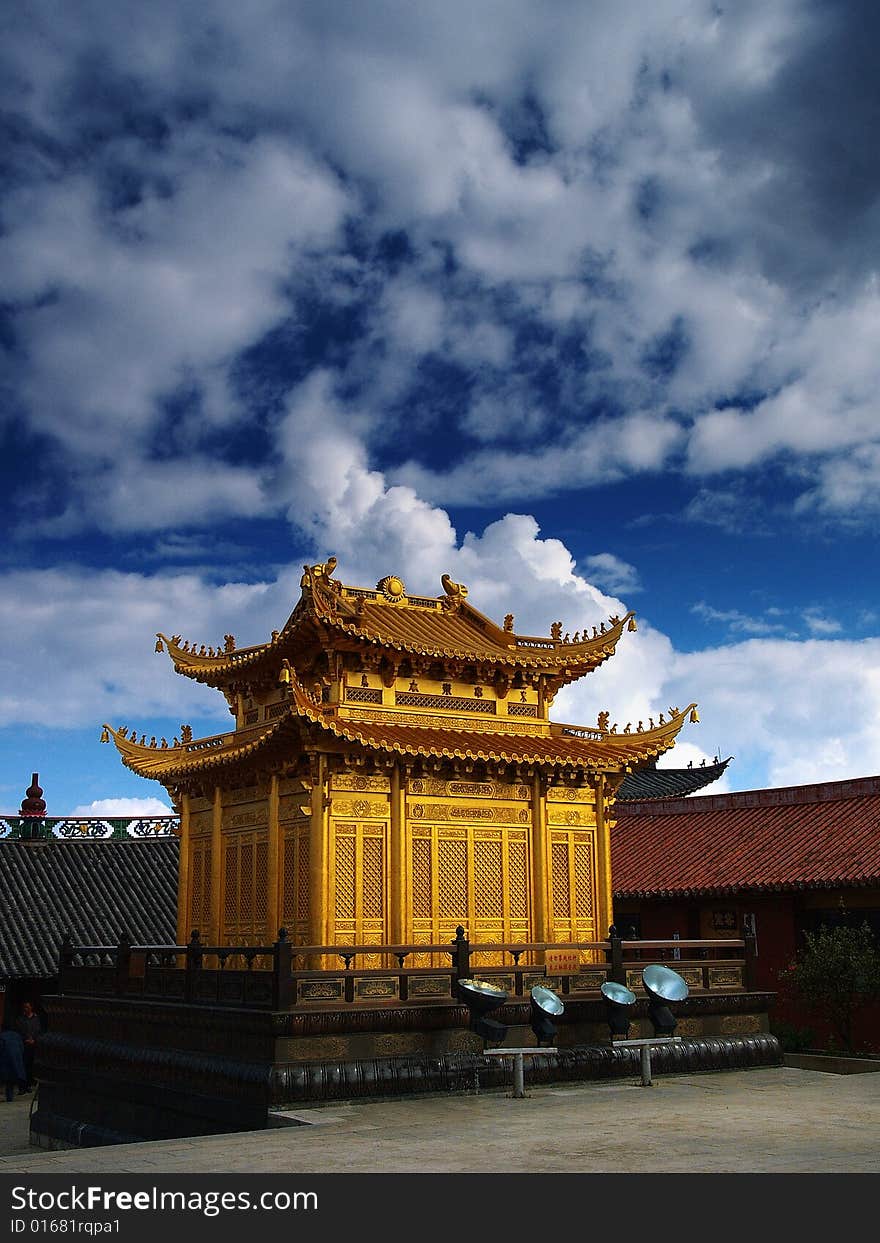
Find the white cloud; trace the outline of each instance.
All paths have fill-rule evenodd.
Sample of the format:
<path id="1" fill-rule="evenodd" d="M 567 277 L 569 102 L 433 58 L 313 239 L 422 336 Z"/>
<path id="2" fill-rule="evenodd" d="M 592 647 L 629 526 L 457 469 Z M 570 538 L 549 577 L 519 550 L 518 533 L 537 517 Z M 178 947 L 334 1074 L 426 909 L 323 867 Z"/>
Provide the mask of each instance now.
<path id="1" fill-rule="evenodd" d="M 172 814 L 172 807 L 155 797 L 138 798 L 130 797 L 108 798 L 96 800 L 89 804 L 77 806 L 68 814 L 72 817 L 79 816 L 95 816 L 111 818 L 117 817 L 160 816 Z"/>
<path id="2" fill-rule="evenodd" d="M 624 596 L 642 590 L 637 568 L 612 553 L 604 552 L 589 556 L 583 560 L 583 571 L 587 577 L 608 590 Z"/>

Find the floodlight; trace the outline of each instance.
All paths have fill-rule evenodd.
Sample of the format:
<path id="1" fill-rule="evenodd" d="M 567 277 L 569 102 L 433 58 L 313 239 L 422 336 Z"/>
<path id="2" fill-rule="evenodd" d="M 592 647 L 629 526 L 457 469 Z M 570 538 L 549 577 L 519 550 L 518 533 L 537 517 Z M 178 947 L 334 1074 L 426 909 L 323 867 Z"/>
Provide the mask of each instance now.
<path id="1" fill-rule="evenodd" d="M 637 997 L 630 989 L 623 985 L 614 981 L 606 981 L 600 986 L 600 991 L 605 999 L 606 1015 L 612 1037 L 616 1035 L 626 1037 L 630 1029 L 629 1007 L 635 1003 Z"/>
<path id="2" fill-rule="evenodd" d="M 507 1030 L 505 1025 L 496 1020 L 485 1017 L 492 1011 L 500 1007 L 507 999 L 508 995 L 506 991 L 488 982 L 474 979 L 459 979 L 457 987 L 459 998 L 467 1005 L 470 1013 L 470 1028 L 490 1043 L 499 1044 L 504 1040 Z"/>
<path id="3" fill-rule="evenodd" d="M 556 1026 L 551 1018 L 563 1014 L 564 1007 L 563 1003 L 554 991 L 544 986 L 537 985 L 532 987 L 530 991 L 531 1003 L 531 1028 L 535 1035 L 538 1045 L 548 1044 L 552 1045 L 556 1036 Z"/>
<path id="4" fill-rule="evenodd" d="M 650 1000 L 649 1015 L 656 1035 L 670 1036 L 675 1032 L 676 1020 L 667 1003 L 685 1000 L 688 995 L 688 985 L 682 977 L 669 968 L 659 964 L 651 964 L 642 970 L 642 983 Z"/>

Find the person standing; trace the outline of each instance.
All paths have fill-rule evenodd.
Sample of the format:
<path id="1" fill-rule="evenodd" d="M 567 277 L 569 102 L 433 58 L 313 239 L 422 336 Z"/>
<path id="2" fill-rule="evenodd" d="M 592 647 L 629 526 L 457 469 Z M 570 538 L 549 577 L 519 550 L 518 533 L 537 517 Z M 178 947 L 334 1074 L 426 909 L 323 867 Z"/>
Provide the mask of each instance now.
<path id="1" fill-rule="evenodd" d="M 30 1090 L 34 1084 L 33 1072 L 34 1058 L 37 1040 L 41 1031 L 40 1021 L 30 1001 L 25 1001 L 15 1024 L 15 1029 L 21 1038 L 23 1043 L 26 1078 L 26 1090 Z"/>
<path id="2" fill-rule="evenodd" d="M 17 1031 L 5 1030 L 0 1033 L 0 1079 L 4 1083 L 6 1102 L 12 1101 L 17 1083 L 20 1094 L 27 1090 L 23 1040 Z"/>

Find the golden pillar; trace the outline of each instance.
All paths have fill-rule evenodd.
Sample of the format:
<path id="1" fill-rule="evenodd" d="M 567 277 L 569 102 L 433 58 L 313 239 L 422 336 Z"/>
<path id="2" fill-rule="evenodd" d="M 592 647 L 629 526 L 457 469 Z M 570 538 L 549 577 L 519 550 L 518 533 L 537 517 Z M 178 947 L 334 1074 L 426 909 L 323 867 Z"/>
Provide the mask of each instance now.
<path id="1" fill-rule="evenodd" d="M 191 849 L 190 832 L 190 801 L 188 793 L 182 793 L 180 801 L 179 877 L 178 885 L 177 944 L 183 944 L 188 941 L 191 932 L 189 907 L 190 897 L 190 853 Z"/>
<path id="2" fill-rule="evenodd" d="M 606 786 L 606 775 L 600 772 L 597 779 L 596 792 L 597 891 L 598 901 L 596 939 L 604 939 L 613 920 L 613 900 L 610 837 L 610 826 L 605 814 Z"/>
<path id="3" fill-rule="evenodd" d="M 332 942 L 333 893 L 332 888 L 329 821 L 330 800 L 328 794 L 327 760 L 324 754 L 313 755 L 312 774 L 310 832 L 310 920 L 313 944 L 327 945 Z"/>
<path id="4" fill-rule="evenodd" d="M 278 935 L 280 924 L 280 904 L 279 881 L 281 844 L 279 823 L 279 790 L 280 784 L 278 775 L 271 775 L 268 794 L 267 821 L 268 846 L 267 869 L 267 931 L 269 941 L 274 942 Z"/>
<path id="5" fill-rule="evenodd" d="M 222 889 L 223 867 L 222 844 L 222 789 L 218 786 L 214 788 L 211 851 L 211 918 L 209 935 L 211 944 L 217 945 L 221 944 L 223 897 Z"/>
<path id="6" fill-rule="evenodd" d="M 546 793 L 540 772 L 534 775 L 532 790 L 532 891 L 531 898 L 533 937 L 535 941 L 552 941 L 552 922 L 550 904 L 549 841 L 547 823 Z"/>
<path id="7" fill-rule="evenodd" d="M 408 898 L 408 880 L 409 870 L 406 834 L 405 797 L 405 779 L 401 769 L 400 761 L 396 761 L 391 773 L 390 794 L 389 884 L 388 905 L 388 938 L 392 944 L 408 944 L 412 938 L 412 920 Z"/>

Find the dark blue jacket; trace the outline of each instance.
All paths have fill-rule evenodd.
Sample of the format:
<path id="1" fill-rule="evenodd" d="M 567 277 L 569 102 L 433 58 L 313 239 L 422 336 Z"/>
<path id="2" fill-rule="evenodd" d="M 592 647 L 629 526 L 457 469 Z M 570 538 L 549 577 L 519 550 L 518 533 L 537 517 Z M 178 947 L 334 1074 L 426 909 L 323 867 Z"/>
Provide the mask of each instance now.
<path id="1" fill-rule="evenodd" d="M 24 1059 L 24 1045 L 21 1037 L 16 1031 L 1 1031 L 0 1036 L 0 1081 L 7 1083 L 13 1082 L 25 1083 L 27 1078 Z"/>

